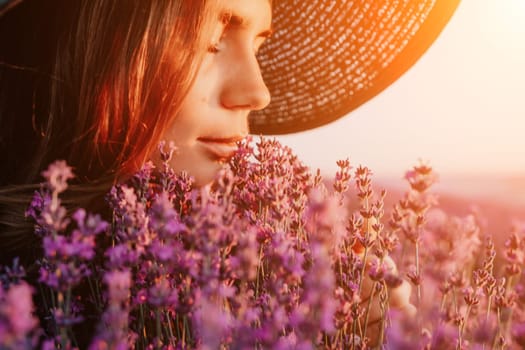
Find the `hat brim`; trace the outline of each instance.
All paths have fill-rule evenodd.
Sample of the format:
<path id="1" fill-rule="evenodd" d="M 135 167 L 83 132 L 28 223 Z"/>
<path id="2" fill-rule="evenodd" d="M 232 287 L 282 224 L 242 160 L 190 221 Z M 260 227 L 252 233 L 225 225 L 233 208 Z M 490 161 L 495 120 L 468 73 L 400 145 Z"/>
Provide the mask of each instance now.
<path id="1" fill-rule="evenodd" d="M 274 3 L 273 14 L 274 34 L 261 49 L 258 55 L 263 77 L 272 97 L 271 103 L 265 109 L 250 113 L 250 131 L 254 134 L 287 134 L 315 128 L 336 120 L 352 111 L 378 94 L 396 80 L 414 64 L 432 44 L 450 19 L 460 0 L 380 0 L 376 1 L 358 0 L 337 1 L 329 0 L 306 1 L 302 0 L 281 0 Z"/>

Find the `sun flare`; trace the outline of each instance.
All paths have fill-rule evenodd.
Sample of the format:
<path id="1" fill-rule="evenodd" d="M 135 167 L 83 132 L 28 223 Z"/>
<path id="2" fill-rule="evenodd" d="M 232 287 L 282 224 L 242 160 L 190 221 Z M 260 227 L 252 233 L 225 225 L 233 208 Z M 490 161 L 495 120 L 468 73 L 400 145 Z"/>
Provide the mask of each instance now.
<path id="1" fill-rule="evenodd" d="M 497 1 L 490 5 L 494 11 L 494 17 L 496 18 L 497 24 L 506 30 L 506 34 L 514 36 L 512 35 L 520 35 L 519 41 L 523 39 L 522 35 L 525 34 L 525 0 L 505 0 L 501 1 Z M 518 40 L 517 36 L 514 38 Z"/>

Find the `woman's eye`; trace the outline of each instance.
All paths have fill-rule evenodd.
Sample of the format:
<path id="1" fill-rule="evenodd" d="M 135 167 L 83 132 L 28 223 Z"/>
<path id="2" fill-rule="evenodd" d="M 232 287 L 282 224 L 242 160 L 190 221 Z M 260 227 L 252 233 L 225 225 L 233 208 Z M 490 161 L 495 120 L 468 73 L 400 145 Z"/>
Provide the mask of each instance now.
<path id="1" fill-rule="evenodd" d="M 210 53 L 218 53 L 219 51 L 219 49 L 217 45 L 213 44 L 209 46 L 207 51 Z"/>
<path id="2" fill-rule="evenodd" d="M 218 53 L 220 51 L 218 45 L 219 44 L 212 44 L 209 46 L 207 51 L 210 53 Z"/>

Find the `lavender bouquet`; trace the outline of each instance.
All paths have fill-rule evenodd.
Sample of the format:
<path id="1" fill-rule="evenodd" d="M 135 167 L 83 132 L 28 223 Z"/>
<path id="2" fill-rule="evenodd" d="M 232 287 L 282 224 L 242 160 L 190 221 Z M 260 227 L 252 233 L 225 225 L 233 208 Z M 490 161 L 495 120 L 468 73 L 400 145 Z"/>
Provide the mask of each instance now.
<path id="1" fill-rule="evenodd" d="M 41 237 L 44 255 L 39 262 L 40 323 L 34 315 L 31 294 L 37 291 L 24 281 L 24 271 L 16 265 L 2 268 L 0 295 L 0 348 L 51 348 L 70 349 L 82 346 L 77 330 L 89 322 L 96 325 L 87 345 L 90 349 L 311 349 L 315 348 L 336 349 L 489 349 L 520 348 L 525 345 L 525 295 L 521 268 L 524 256 L 523 227 L 515 226 L 498 266 L 493 242 L 482 235 L 475 217 L 455 218 L 438 209 L 436 199 L 429 190 L 436 178 L 431 168 L 420 164 L 406 174 L 410 190 L 385 214 L 385 191 L 376 192 L 372 186 L 371 171 L 365 167 L 352 168 L 348 160 L 338 162 L 339 170 L 332 181 L 326 181 L 303 165 L 290 150 L 274 140 L 261 139 L 256 143 L 247 139 L 211 185 L 194 189 L 192 177 L 176 173 L 168 166 L 175 147 L 161 143 L 159 149 L 163 165 L 157 169 L 149 162 L 127 182 L 113 187 L 106 197 L 112 214 L 109 222 L 82 209 L 66 210 L 60 198 L 73 174 L 65 162 L 55 162 L 43 175 L 47 181 L 36 194 L 26 214 L 35 221 L 35 234 Z"/>

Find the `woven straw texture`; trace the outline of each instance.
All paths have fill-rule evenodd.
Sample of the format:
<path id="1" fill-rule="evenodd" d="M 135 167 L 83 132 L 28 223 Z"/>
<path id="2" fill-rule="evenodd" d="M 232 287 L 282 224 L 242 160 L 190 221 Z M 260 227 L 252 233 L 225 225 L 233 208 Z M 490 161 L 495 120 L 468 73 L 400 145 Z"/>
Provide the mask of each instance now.
<path id="1" fill-rule="evenodd" d="M 273 0 L 273 24 L 275 33 L 261 49 L 258 56 L 264 78 L 272 96 L 271 104 L 262 111 L 253 112 L 250 116 L 251 132 L 255 134 L 283 134 L 315 128 L 340 118 L 372 98 L 393 82 L 416 62 L 436 38 L 450 18 L 458 4 L 459 0 L 284 0 Z"/>

